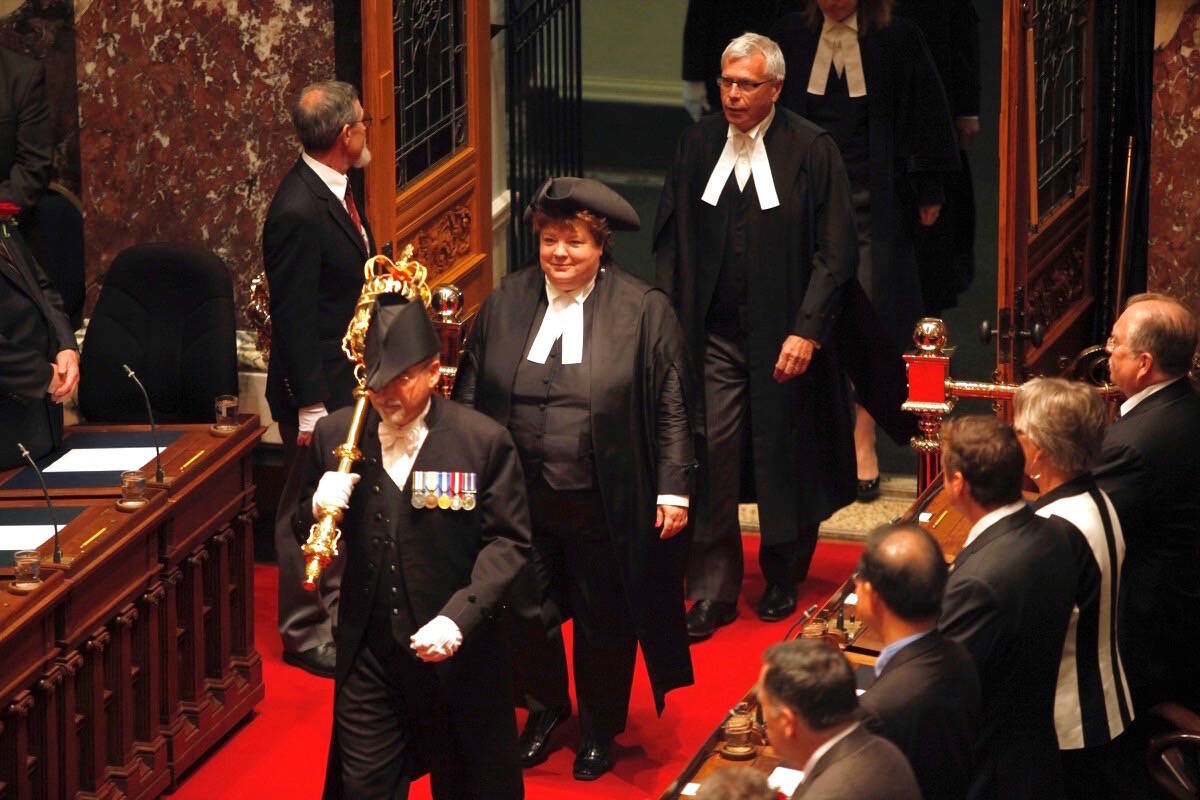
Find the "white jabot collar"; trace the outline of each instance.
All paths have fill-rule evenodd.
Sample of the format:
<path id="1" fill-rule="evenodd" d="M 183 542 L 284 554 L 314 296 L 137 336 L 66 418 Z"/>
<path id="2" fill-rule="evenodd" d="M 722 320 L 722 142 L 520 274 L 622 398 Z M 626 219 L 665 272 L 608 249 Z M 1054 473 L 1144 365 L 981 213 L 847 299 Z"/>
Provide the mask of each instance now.
<path id="1" fill-rule="evenodd" d="M 738 137 L 748 137 L 752 143 L 750 158 L 750 166 L 761 210 L 767 210 L 780 205 L 773 179 L 765 145 L 765 134 L 775 116 L 775 109 L 773 105 L 767 116 L 760 123 L 744 133 L 731 124 L 728 128 L 726 142 L 702 195 L 702 200 L 709 205 L 716 206 L 729 176 L 734 169 L 739 153 Z"/>
<path id="2" fill-rule="evenodd" d="M 428 427 L 425 421 L 431 407 L 431 401 L 427 401 L 425 408 L 416 419 L 401 427 L 394 426 L 384 420 L 380 421 L 377 432 L 380 441 L 382 466 L 397 487 L 403 487 L 407 481 L 416 457 L 428 434 Z"/>
<path id="3" fill-rule="evenodd" d="M 807 88 L 808 94 L 825 95 L 831 64 L 839 76 L 845 74 L 850 97 L 864 97 L 867 91 L 858 36 L 858 22 L 856 12 L 840 22 L 825 17 Z"/>
<path id="4" fill-rule="evenodd" d="M 594 276 L 589 283 L 573 292 L 562 292 L 546 281 L 545 286 L 548 306 L 540 328 L 530 348 L 527 358 L 530 362 L 544 364 L 555 341 L 562 336 L 562 364 L 577 364 L 582 362 L 583 338 L 583 304 L 594 288 L 596 280 Z"/>

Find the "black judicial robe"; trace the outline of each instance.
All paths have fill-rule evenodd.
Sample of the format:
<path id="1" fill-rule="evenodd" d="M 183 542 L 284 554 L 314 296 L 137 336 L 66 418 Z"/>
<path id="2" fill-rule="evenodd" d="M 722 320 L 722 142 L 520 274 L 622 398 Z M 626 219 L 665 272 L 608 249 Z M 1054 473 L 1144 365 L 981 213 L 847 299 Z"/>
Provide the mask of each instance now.
<path id="1" fill-rule="evenodd" d="M 780 206 L 755 215 L 759 261 L 745 276 L 748 323 L 745 344 L 749 373 L 750 420 L 756 495 L 766 545 L 778 544 L 800 526 L 818 523 L 855 498 L 855 469 L 849 399 L 842 371 L 836 326 L 855 275 L 857 248 L 846 173 L 833 138 L 816 126 L 779 106 L 764 141 Z M 726 225 L 709 225 L 701 196 L 726 141 L 728 124 L 722 115 L 710 115 L 684 131 L 663 191 L 654 230 L 658 285 L 670 295 L 684 329 L 694 370 L 702 375 L 706 318 L 721 270 Z M 793 333 L 820 342 L 806 373 L 781 384 L 773 380 L 773 369 L 785 338 Z M 722 196 L 715 211 L 728 215 L 732 205 Z M 757 196 L 749 199 L 757 209 Z"/>
<path id="2" fill-rule="evenodd" d="M 16 442 L 24 443 L 35 459 L 51 452 L 61 441 L 63 418 L 61 406 L 53 402 L 47 393 L 53 370 L 51 364 L 59 351 L 76 348 L 75 338 L 60 297 L 18 233 L 10 224 L 10 229 L 0 234 L 0 315 L 0 470 L 23 463 Z"/>
<path id="3" fill-rule="evenodd" d="M 896 17 L 889 26 L 859 39 L 868 103 L 869 171 L 872 302 L 894 342 L 907 350 L 915 323 L 923 314 L 923 302 L 913 242 L 918 205 L 944 202 L 940 174 L 958 172 L 961 163 L 945 93 L 921 33 L 911 21 Z M 783 51 L 789 73 L 779 103 L 802 116 L 806 115 L 808 82 L 820 34 L 808 27 L 802 14 L 792 13 L 780 20 L 772 35 Z"/>
<path id="4" fill-rule="evenodd" d="M 382 484 L 391 480 L 382 467 L 378 414 L 370 408 L 359 444 L 363 456 L 353 467 L 361 476 L 340 527 L 346 560 L 338 619 L 335 694 L 346 678 L 368 632 L 372 605 L 389 599 L 376 597 L 379 571 L 390 565 L 381 542 L 395 534 L 408 605 L 418 628 L 439 614 L 451 618 L 462 631 L 463 643 L 454 656 L 430 666 L 418 661 L 415 666 L 436 671 L 455 731 L 466 734 L 458 743 L 470 763 L 462 765 L 486 776 L 492 768 L 496 787 L 505 786 L 512 775 L 520 776 L 516 764 L 516 726 L 512 708 L 508 661 L 496 620 L 496 611 L 514 578 L 527 562 L 531 536 L 524 481 L 516 449 L 507 431 L 476 412 L 435 396 L 425 422 L 430 430 L 413 464 L 413 470 L 463 471 L 477 474 L 478 500 L 474 511 L 411 508 L 411 477 L 403 488 L 402 519 L 389 520 Z M 320 420 L 315 429 L 298 506 L 297 528 L 306 532 L 313 521 L 310 501 L 322 473 L 338 467 L 333 449 L 344 441 L 353 409 L 343 408 Z M 341 797 L 340 753 L 335 733 L 331 740 L 324 797 Z M 497 797 L 516 797 L 517 787 L 496 788 Z"/>
<path id="5" fill-rule="evenodd" d="M 689 538 L 688 530 L 662 541 L 654 525 L 660 486 L 689 486 L 696 464 L 692 436 L 664 439 L 657 434 L 658 399 L 669 371 L 677 373 L 686 408 L 695 411 L 695 391 L 678 323 L 665 295 L 611 264 L 602 267 L 591 295 L 590 380 L 590 406 L 596 477 L 609 531 L 623 579 L 634 629 L 640 645 L 660 715 L 668 691 L 694 682 L 684 618 L 683 578 Z M 503 425 L 508 423 L 514 378 L 540 304 L 546 303 L 544 272 L 533 266 L 506 276 L 482 307 L 468 341 L 455 380 L 454 398 L 481 411 Z"/>

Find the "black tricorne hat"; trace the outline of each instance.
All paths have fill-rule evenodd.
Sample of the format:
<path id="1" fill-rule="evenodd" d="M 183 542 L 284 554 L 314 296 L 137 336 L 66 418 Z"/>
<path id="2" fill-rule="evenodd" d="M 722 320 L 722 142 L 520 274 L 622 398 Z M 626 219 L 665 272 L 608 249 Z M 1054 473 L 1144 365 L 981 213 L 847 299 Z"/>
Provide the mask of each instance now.
<path id="1" fill-rule="evenodd" d="M 364 361 L 367 373 L 366 387 L 372 391 L 380 391 L 392 380 L 413 365 L 427 360 L 440 353 L 439 341 L 428 315 L 422 304 L 407 301 L 401 294 L 388 294 L 377 297 L 372 313 L 371 321 L 366 335 Z"/>
<path id="2" fill-rule="evenodd" d="M 573 177 L 555 177 L 549 179 L 538 189 L 523 215 L 526 222 L 531 221 L 534 211 L 539 209 L 547 211 L 571 214 L 584 210 L 605 218 L 612 230 L 640 230 L 640 220 L 636 211 L 623 197 L 603 183 L 593 179 Z"/>

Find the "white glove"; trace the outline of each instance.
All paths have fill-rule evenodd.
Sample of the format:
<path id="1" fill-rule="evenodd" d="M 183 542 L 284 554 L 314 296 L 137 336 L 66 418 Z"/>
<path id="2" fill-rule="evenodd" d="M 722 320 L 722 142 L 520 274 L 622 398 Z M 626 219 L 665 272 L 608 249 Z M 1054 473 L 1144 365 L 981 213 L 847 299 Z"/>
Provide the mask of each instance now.
<path id="1" fill-rule="evenodd" d="M 694 121 L 698 121 L 702 115 L 713 110 L 707 99 L 707 91 L 704 81 L 684 81 L 682 93 L 683 105 Z"/>
<path id="2" fill-rule="evenodd" d="M 317 421 L 329 413 L 323 403 L 316 403 L 302 407 L 298 411 L 298 429 L 301 434 L 311 433 L 314 429 Z"/>
<path id="3" fill-rule="evenodd" d="M 359 481 L 361 476 L 356 473 L 344 473 L 333 471 L 327 471 L 322 476 L 312 497 L 312 507 L 314 516 L 318 515 L 320 506 L 335 506 L 344 510 L 348 507 L 350 498 L 355 485 Z"/>
<path id="4" fill-rule="evenodd" d="M 448 617 L 439 614 L 431 620 L 410 637 L 411 647 L 420 659 L 427 662 L 437 662 L 453 656 L 462 643 L 462 634 L 456 623 Z"/>

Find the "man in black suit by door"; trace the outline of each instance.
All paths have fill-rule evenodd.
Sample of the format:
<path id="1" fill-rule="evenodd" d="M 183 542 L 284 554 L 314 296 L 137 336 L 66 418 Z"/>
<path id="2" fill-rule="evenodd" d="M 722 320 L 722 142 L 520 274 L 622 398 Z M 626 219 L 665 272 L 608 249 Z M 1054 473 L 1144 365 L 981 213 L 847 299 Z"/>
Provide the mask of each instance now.
<path id="1" fill-rule="evenodd" d="M 974 742 L 981 714 L 981 688 L 973 660 L 961 644 L 943 636 L 936 628 L 948 572 L 941 548 L 927 531 L 914 524 L 881 526 L 870 534 L 856 575 L 857 615 L 881 636 L 885 644 L 874 665 L 876 679 L 859 700 L 868 728 L 892 741 L 909 759 L 925 800 L 959 800 L 965 796 L 972 775 Z"/>
<path id="2" fill-rule="evenodd" d="M 306 447 L 317 420 L 334 410 L 351 404 L 355 383 L 351 363 L 341 351 L 341 341 L 360 295 L 364 262 L 376 250 L 369 228 L 360 213 L 347 176 L 350 169 L 365 167 L 371 158 L 365 141 L 371 118 L 365 115 L 354 88 L 344 82 L 328 81 L 305 86 L 292 110 L 292 121 L 304 152 L 281 182 L 269 208 L 263 232 L 263 257 L 269 284 L 272 338 L 266 389 L 267 400 L 283 441 L 285 478 L 276 518 L 275 542 L 279 569 L 279 626 L 285 661 L 319 675 L 332 677 L 335 658 L 332 628 L 339 594 L 340 558 L 326 571 L 316 594 L 302 589 L 304 563 L 293 527 L 293 510 Z"/>
<path id="3" fill-rule="evenodd" d="M 1056 517 L 1038 518 L 1020 496 L 1025 458 L 1013 430 L 994 416 L 969 416 L 949 421 L 942 429 L 942 462 L 944 487 L 954 508 L 971 522 L 966 542 L 953 564 L 944 595 L 938 629 L 945 636 L 963 644 L 975 662 L 982 688 L 983 714 L 978 737 L 977 762 L 968 799 L 1025 797 L 1052 798 L 1062 797 L 1062 776 L 1053 712 L 1060 658 L 1076 591 L 1076 562 L 1069 539 L 1070 524 Z"/>
<path id="4" fill-rule="evenodd" d="M 1163 699 L 1175 699 L 1200 709 L 1196 675 L 1200 673 L 1200 656 L 1195 645 L 1200 638 L 1200 399 L 1187 377 L 1197 345 L 1197 323 L 1192 311 L 1166 295 L 1142 294 L 1130 298 L 1107 343 L 1111 379 L 1126 396 L 1119 418 L 1108 427 L 1099 464 L 1092 470 L 1098 484 L 1111 498 L 1124 531 L 1127 549 L 1121 577 L 1122 594 L 1118 622 L 1118 639 L 1138 715 Z"/>

